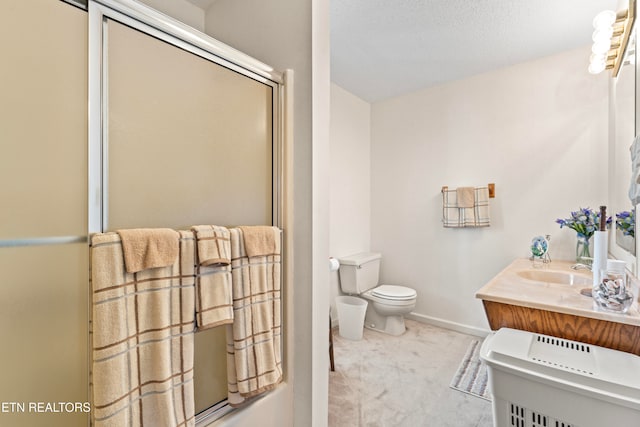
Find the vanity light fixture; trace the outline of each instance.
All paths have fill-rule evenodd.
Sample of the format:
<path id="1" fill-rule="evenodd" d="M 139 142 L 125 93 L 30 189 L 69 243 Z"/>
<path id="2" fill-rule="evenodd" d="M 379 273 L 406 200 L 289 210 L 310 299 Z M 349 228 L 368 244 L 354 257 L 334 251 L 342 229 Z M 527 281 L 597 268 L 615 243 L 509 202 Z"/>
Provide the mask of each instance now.
<path id="1" fill-rule="evenodd" d="M 616 13 L 610 10 L 606 10 L 599 13 L 593 20 L 594 32 L 592 38 L 593 42 L 592 53 L 590 57 L 590 64 L 588 69 L 591 74 L 597 74 L 607 69 L 612 69 L 613 77 L 616 77 L 622 64 L 625 51 L 633 25 L 635 16 L 635 0 L 629 0 L 629 9 L 620 11 Z"/>

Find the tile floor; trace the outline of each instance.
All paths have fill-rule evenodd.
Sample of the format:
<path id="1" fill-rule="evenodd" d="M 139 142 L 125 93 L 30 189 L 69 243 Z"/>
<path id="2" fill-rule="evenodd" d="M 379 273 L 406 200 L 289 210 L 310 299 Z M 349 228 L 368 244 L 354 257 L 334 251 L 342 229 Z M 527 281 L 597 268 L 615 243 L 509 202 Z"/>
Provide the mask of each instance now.
<path id="1" fill-rule="evenodd" d="M 338 329 L 334 329 L 334 351 L 336 372 L 330 372 L 329 397 L 329 427 L 336 427 L 424 427 L 492 427 L 491 402 L 451 389 L 449 385 L 471 340 L 479 338 L 406 319 L 407 331 L 403 336 L 396 337 L 365 329 L 363 339 L 359 341 L 350 341 L 339 336 Z"/>

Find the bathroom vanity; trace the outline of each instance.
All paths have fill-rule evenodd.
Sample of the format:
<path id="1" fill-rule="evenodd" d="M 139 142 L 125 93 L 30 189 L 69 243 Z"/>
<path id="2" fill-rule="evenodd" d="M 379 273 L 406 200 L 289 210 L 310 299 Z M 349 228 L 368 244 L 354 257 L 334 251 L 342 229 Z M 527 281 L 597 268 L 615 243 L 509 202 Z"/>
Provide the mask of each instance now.
<path id="1" fill-rule="evenodd" d="M 555 261 L 540 268 L 533 268 L 530 259 L 516 259 L 476 293 L 476 297 L 482 300 L 491 330 L 497 330 L 506 327 L 554 336 L 614 349 L 640 355 L 640 316 L 637 299 L 625 314 L 595 310 L 592 298 L 581 294 L 580 290 L 592 287 L 591 271 L 571 269 L 572 261 Z M 631 277 L 633 288 L 637 289 L 637 278 Z"/>

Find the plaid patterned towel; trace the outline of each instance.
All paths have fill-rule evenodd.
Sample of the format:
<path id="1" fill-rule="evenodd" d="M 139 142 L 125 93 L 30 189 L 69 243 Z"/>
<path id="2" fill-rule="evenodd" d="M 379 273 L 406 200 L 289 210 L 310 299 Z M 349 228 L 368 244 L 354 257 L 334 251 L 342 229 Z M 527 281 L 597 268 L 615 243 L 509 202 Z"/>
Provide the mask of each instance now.
<path id="1" fill-rule="evenodd" d="M 280 245 L 280 229 L 270 226 L 274 247 L 274 253 L 267 255 L 251 257 L 247 256 L 242 229 L 230 228 L 231 239 L 234 321 L 232 326 L 228 326 L 227 335 L 227 365 L 229 393 L 229 403 L 234 406 L 241 405 L 247 399 L 272 389 L 282 380 L 281 345 L 281 334 Z"/>
<path id="2" fill-rule="evenodd" d="M 117 233 L 95 234 L 91 239 L 92 333 L 92 362 L 93 426 L 112 426 L 195 426 L 193 379 L 194 349 L 195 272 L 194 263 L 195 249 L 193 232 L 179 231 L 179 255 L 173 265 L 130 273 L 125 270 L 121 240 Z"/>
<path id="3" fill-rule="evenodd" d="M 195 233 L 197 245 L 196 312 L 196 323 L 199 330 L 206 329 L 221 325 L 233 323 L 233 311 L 231 273 L 231 257 L 230 234 L 228 229 L 224 227 L 211 225 L 204 225 L 191 227 Z"/>
<path id="4" fill-rule="evenodd" d="M 473 207 L 463 208 L 459 207 L 457 199 L 457 190 L 446 190 L 442 191 L 443 199 L 443 226 L 449 228 L 476 227 L 485 227 L 490 226 L 489 203 L 489 195 L 487 186 L 474 189 L 475 197 Z"/>

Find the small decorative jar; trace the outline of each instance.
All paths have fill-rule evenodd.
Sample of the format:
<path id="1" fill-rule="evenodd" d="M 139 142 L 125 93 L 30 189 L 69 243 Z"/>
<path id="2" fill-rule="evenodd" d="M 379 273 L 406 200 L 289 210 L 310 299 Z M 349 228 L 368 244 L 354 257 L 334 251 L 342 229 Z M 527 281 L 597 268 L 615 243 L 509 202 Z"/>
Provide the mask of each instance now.
<path id="1" fill-rule="evenodd" d="M 532 255 L 530 258 L 533 267 L 540 267 L 551 262 L 551 260 L 548 252 L 549 246 L 550 235 L 546 235 L 545 237 L 541 236 L 537 236 L 533 238 L 531 244 L 530 248 Z"/>
<path id="2" fill-rule="evenodd" d="M 602 270 L 598 284 L 594 286 L 592 293 L 595 302 L 598 308 L 613 312 L 626 313 L 633 302 L 633 295 L 630 288 L 627 284 L 626 265 L 625 261 L 615 260 L 607 260 L 607 268 Z"/>

